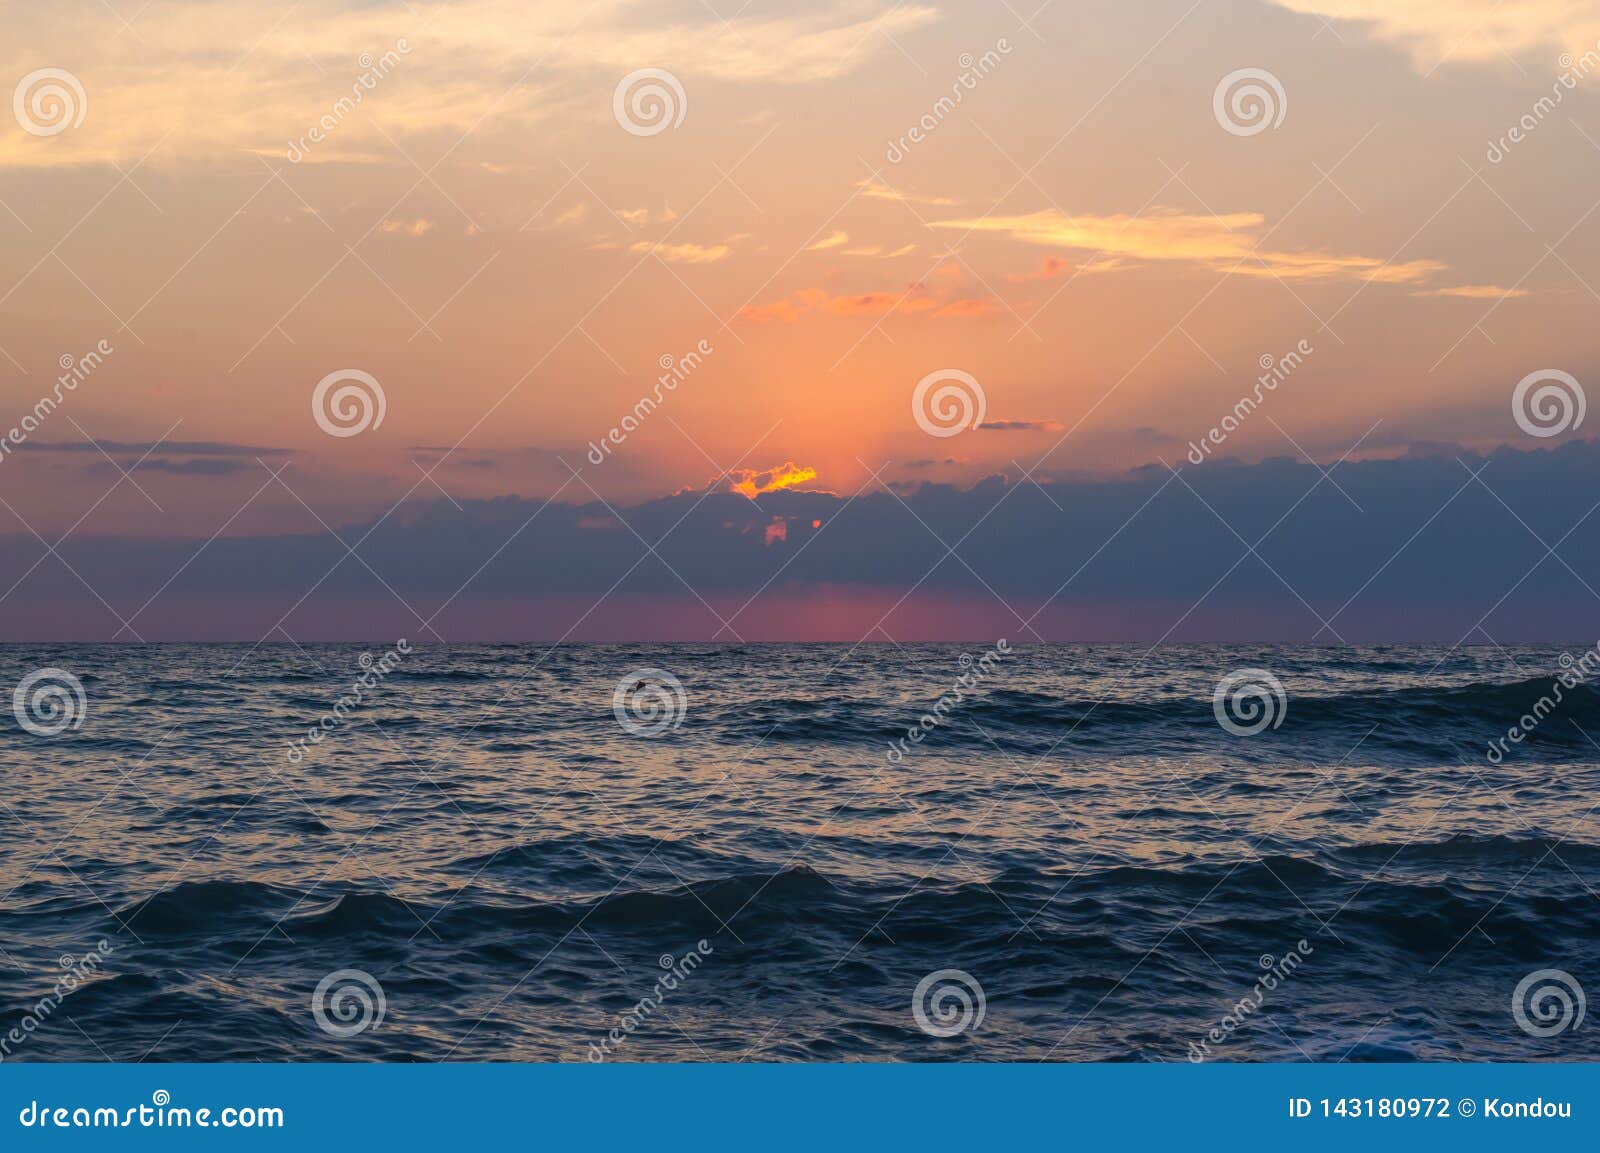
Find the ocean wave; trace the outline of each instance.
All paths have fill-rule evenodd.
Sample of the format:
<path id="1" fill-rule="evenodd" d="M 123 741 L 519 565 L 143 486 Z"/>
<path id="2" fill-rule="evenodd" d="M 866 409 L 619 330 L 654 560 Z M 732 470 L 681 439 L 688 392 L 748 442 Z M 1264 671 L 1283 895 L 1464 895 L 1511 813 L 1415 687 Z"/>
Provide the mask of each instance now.
<path id="1" fill-rule="evenodd" d="M 1554 705 L 1553 677 L 1436 687 L 1410 686 L 1331 693 L 1289 693 L 1278 723 L 1260 735 L 1264 743 L 1318 739 L 1345 740 L 1371 729 L 1368 742 L 1411 757 L 1436 757 L 1462 740 L 1490 741 L 1525 716 L 1546 710 L 1541 723 L 1529 729 L 1521 754 L 1591 747 L 1584 729 L 1600 723 L 1600 692 L 1586 685 L 1560 690 L 1563 699 Z M 1060 748 L 1066 754 L 1081 746 L 1101 748 L 1135 734 L 1151 749 L 1174 751 L 1199 741 L 1233 743 L 1233 736 L 1218 725 L 1211 698 L 1168 697 L 1134 700 L 1052 695 L 1035 690 L 999 688 L 969 695 L 949 708 L 925 739 L 929 747 L 984 748 L 996 743 L 1037 753 Z M 809 702 L 772 701 L 729 722 L 729 737 L 740 740 L 761 737 L 771 741 L 891 743 L 933 710 L 935 702 L 905 708 L 824 700 Z"/>
<path id="2" fill-rule="evenodd" d="M 1553 689 L 1554 649 L 1139 648 L 1019 647 L 895 766 L 887 746 L 932 709 L 960 673 L 961 646 L 841 648 L 797 646 L 422 647 L 299 765 L 285 762 L 280 738 L 318 722 L 373 645 L 0 648 L 11 683 L 37 665 L 96 666 L 84 727 L 41 742 L 15 726 L 0 729 L 18 835 L 0 844 L 1 1015 L 7 1029 L 62 973 L 61 961 L 107 940 L 111 952 L 62 1017 L 32 1037 L 19 1059 L 576 1060 L 691 950 L 705 959 L 655 1024 L 629 1037 L 623 1059 L 1176 1060 L 1253 986 L 1268 959 L 1306 944 L 1305 965 L 1221 1059 L 1600 1057 L 1589 1029 L 1546 1041 L 1516 1030 L 1506 1006 L 1519 980 L 1539 968 L 1580 969 L 1600 937 L 1600 842 L 1587 811 L 1600 784 L 1600 705 L 1591 689 L 1573 691 L 1500 766 L 1477 755 Z M 970 974 L 988 998 L 985 1027 L 942 1040 L 918 1029 L 909 1002 L 923 977 L 950 968 Z M 1282 725 L 1242 738 L 1218 725 L 1210 694 L 1228 670 L 1269 667 L 1287 688 Z M 325 1034 L 308 1009 L 320 980 L 350 968 L 371 976 L 389 1001 L 384 1026 L 350 1039 Z M 645 738 L 616 723 L 611 692 L 630 669 L 669 668 L 686 690 L 678 726 Z"/>

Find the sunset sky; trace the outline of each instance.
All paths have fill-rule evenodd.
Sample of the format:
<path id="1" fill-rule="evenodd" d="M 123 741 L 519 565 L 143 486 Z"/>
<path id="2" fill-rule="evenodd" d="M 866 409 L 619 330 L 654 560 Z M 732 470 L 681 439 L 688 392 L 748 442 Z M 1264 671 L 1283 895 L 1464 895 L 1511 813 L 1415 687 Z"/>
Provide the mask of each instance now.
<path id="1" fill-rule="evenodd" d="M 1028 488 L 1040 537 L 1063 531 L 1060 493 L 1126 483 L 1132 469 L 1193 476 L 1282 457 L 1343 468 L 1455 450 L 1479 464 L 1502 446 L 1542 453 L 1589 434 L 1583 423 L 1533 437 L 1514 418 L 1517 382 L 1542 371 L 1594 380 L 1600 251 L 1600 4 L 1551 0 L 1177 0 L 1147 4 L 708 1 L 562 4 L 472 0 L 296 5 L 283 0 L 113 1 L 64 5 L 5 4 L 4 77 L 15 96 L 0 124 L 0 432 L 17 426 L 91 350 L 107 349 L 40 422 L 0 451 L 0 621 L 11 634 L 116 635 L 165 577 L 117 583 L 152 548 L 170 549 L 174 570 L 212 538 L 360 538 L 370 526 L 454 515 L 482 528 L 506 506 L 585 505 L 572 525 L 651 544 L 628 510 L 710 488 L 732 566 L 781 557 L 858 497 L 892 501 L 923 486 Z M 259 635 L 317 579 L 316 567 L 231 599 L 226 579 L 191 594 L 211 607 L 186 635 Z M 932 436 L 913 413 L 919 380 L 954 371 L 982 398 L 982 425 Z M 331 436 L 312 412 L 319 383 L 349 369 L 376 383 L 383 419 Z M 909 590 L 917 572 L 874 579 L 873 610 L 797 634 L 846 636 Z M 1292 366 L 1246 419 L 1201 455 L 1195 446 L 1292 351 Z M 531 631 L 556 635 L 611 583 L 563 592 Z M 724 511 L 781 488 L 834 495 L 826 509 Z M 1189 602 L 1156 588 L 1129 633 L 1158 634 Z M 1309 616 L 1241 632 L 1310 637 L 1345 597 L 1330 589 Z M 488 529 L 473 538 L 462 576 L 502 558 Z M 104 576 L 72 573 L 73 547 L 97 550 Z M 1013 562 L 970 557 L 988 584 Z M 782 561 L 728 594 L 737 608 Z M 691 608 L 718 597 L 668 581 Z M 1461 612 L 1470 624 L 1514 574 Z M 472 632 L 492 635 L 493 603 L 482 603 Z M 804 598 L 801 563 L 776 586 Z M 1224 81 L 1247 69 L 1242 106 Z M 1422 501 L 1395 544 L 1429 517 Z"/>

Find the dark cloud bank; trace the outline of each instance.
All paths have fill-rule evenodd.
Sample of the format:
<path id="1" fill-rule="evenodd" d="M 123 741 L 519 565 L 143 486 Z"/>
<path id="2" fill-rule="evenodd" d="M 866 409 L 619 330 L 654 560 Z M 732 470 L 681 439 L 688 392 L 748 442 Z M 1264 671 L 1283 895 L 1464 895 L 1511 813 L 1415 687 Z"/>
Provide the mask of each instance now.
<path id="1" fill-rule="evenodd" d="M 146 639 L 260 639 L 278 624 L 296 640 L 407 637 L 459 639 L 734 639 L 724 622 L 745 639 L 857 639 L 880 618 L 894 639 L 1213 640 L 1593 642 L 1600 630 L 1600 446 L 1576 442 L 1549 451 L 1498 450 L 1487 457 L 1433 445 L 1399 460 L 1344 463 L 1327 479 L 1310 463 L 1279 460 L 1247 466 L 1219 460 L 1173 472 L 1155 465 L 1113 481 L 1046 484 L 995 477 L 969 489 L 929 484 L 857 495 L 787 491 L 749 501 L 735 494 L 684 494 L 618 509 L 507 498 L 455 507 L 444 501 L 407 505 L 382 524 L 339 527 L 360 558 L 320 528 L 302 535 L 218 539 L 195 556 L 201 542 L 74 537 L 25 576 L 44 548 L 29 535 L 0 538 L 0 591 L 20 581 L 0 605 L 0 635 L 8 639 L 112 639 L 121 627 L 113 609 Z"/>

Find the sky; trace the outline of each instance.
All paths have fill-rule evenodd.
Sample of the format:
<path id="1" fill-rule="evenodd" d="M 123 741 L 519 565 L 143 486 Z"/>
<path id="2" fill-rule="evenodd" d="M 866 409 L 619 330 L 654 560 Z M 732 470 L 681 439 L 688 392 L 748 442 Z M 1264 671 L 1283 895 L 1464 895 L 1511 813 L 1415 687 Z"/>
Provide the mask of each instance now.
<path id="1" fill-rule="evenodd" d="M 1553 0 L 1180 0 L 1147 4 L 781 3 L 284 3 L 6 3 L 0 120 L 0 592 L 0 636 L 33 639 L 313 639 L 412 631 L 421 639 L 1052 639 L 1515 640 L 1592 635 L 1586 407 L 1600 271 L 1600 4 Z"/>

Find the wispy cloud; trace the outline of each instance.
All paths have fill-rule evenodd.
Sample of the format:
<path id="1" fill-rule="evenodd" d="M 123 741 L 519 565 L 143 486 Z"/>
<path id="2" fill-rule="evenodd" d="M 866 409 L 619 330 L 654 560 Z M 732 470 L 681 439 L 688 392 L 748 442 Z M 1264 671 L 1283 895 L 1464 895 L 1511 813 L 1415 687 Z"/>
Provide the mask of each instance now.
<path id="1" fill-rule="evenodd" d="M 1592 47 L 1600 33 L 1600 12 L 1592 3 L 1542 0 L 1328 0 L 1272 0 L 1282 8 L 1355 24 L 1406 50 L 1417 68 L 1428 71 L 1446 60 L 1467 61 L 1503 60 L 1506 54 L 1543 49 Z"/>
<path id="2" fill-rule="evenodd" d="M 131 17 L 134 33 L 122 40 L 107 34 L 105 9 L 98 5 L 11 6 L 0 56 L 0 74 L 18 78 L 39 67 L 41 49 L 70 50 L 71 68 L 89 89 L 91 110 L 81 126 L 46 141 L 21 132 L 0 132 L 0 163 L 30 167 L 130 161 L 161 145 L 148 164 L 286 155 L 286 144 L 320 124 L 341 99 L 355 105 L 304 157 L 309 161 L 406 162 L 391 142 L 444 130 L 458 134 L 557 122 L 562 110 L 554 98 L 567 75 L 617 78 L 649 61 L 685 80 L 802 85 L 823 83 L 871 65 L 892 39 L 940 19 L 934 7 L 881 0 L 839 0 L 788 11 L 744 13 L 735 25 L 697 8 L 664 13 L 627 0 L 585 0 L 581 22 L 568 6 L 507 0 L 456 0 L 438 14 L 371 4 L 285 6 L 277 0 L 152 0 Z M 393 72 L 366 91 L 357 83 L 372 56 L 388 49 L 405 37 L 409 50 Z M 610 118 L 609 100 L 594 100 L 592 115 Z"/>
<path id="3" fill-rule="evenodd" d="M 932 221 L 935 228 L 1002 233 L 1027 244 L 1100 253 L 1137 260 L 1196 264 L 1214 270 L 1229 270 L 1239 275 L 1301 280 L 1357 279 L 1389 283 L 1414 283 L 1447 268 L 1443 262 L 1425 259 L 1397 263 L 1367 256 L 1317 251 L 1257 251 L 1265 217 L 1257 212 L 1243 212 L 1220 215 L 1186 213 L 1158 208 L 1142 215 L 1068 216 L 1053 209 L 1023 215 Z"/>
<path id="4" fill-rule="evenodd" d="M 958 202 L 947 197 L 915 194 L 896 188 L 877 180 L 865 179 L 856 184 L 864 198 L 934 206 L 952 206 Z"/>
<path id="5" fill-rule="evenodd" d="M 916 250 L 916 244 L 906 244 L 895 249 L 886 251 L 884 246 L 875 244 L 850 247 L 842 250 L 842 255 L 866 258 L 877 258 L 890 259 L 905 256 Z"/>
<path id="6" fill-rule="evenodd" d="M 708 246 L 690 243 L 665 243 L 640 241 L 631 245 L 629 251 L 639 254 L 653 254 L 671 263 L 700 264 L 714 263 L 723 260 L 732 253 L 732 249 L 724 244 Z"/>
<path id="7" fill-rule="evenodd" d="M 1517 288 L 1505 288 L 1494 285 L 1478 285 L 1466 284 L 1415 292 L 1413 295 L 1427 297 L 1455 297 L 1469 299 L 1513 299 L 1532 295 L 1528 290 Z"/>
<path id="8" fill-rule="evenodd" d="M 148 456 L 279 457 L 291 454 L 293 450 L 229 442 L 197 441 L 132 442 L 103 439 L 97 441 L 87 440 L 67 442 L 30 440 L 12 446 L 11 451 L 51 453 L 97 453 L 124 454 L 136 457 Z"/>
<path id="9" fill-rule="evenodd" d="M 1008 432 L 1017 431 L 1059 431 L 1064 427 L 1060 422 L 1049 420 L 1021 419 L 1003 419 L 1001 420 L 987 420 L 978 425 L 979 430 Z"/>
<path id="10" fill-rule="evenodd" d="M 786 298 L 765 304 L 748 306 L 739 313 L 742 318 L 754 321 L 795 321 L 807 312 L 819 312 L 839 316 L 875 316 L 895 312 L 943 317 L 977 317 L 990 315 L 999 309 L 998 301 L 988 298 L 959 298 L 941 301 L 914 288 L 908 291 L 878 291 L 848 295 L 833 295 L 823 289 L 803 289 Z"/>
<path id="11" fill-rule="evenodd" d="M 746 307 L 739 315 L 746 320 L 794 322 L 806 313 L 820 313 L 838 316 L 880 316 L 891 312 L 940 318 L 975 318 L 993 315 L 1001 306 L 992 296 L 972 294 L 965 288 L 960 265 L 945 264 L 934 274 L 898 290 L 876 290 L 853 294 L 835 294 L 823 288 L 801 289 L 780 300 Z"/>
<path id="12" fill-rule="evenodd" d="M 849 234 L 844 231 L 835 231 L 828 236 L 808 246 L 806 251 L 822 251 L 843 246 L 849 242 Z"/>
<path id="13" fill-rule="evenodd" d="M 184 476 L 203 476 L 208 477 L 229 476 L 247 472 L 260 472 L 256 464 L 244 460 L 206 457 L 180 460 L 156 457 L 143 460 L 127 459 L 115 464 L 111 460 L 100 459 L 87 463 L 82 470 L 87 474 L 98 476 L 110 475 L 120 471 L 145 473 L 153 472 Z"/>

